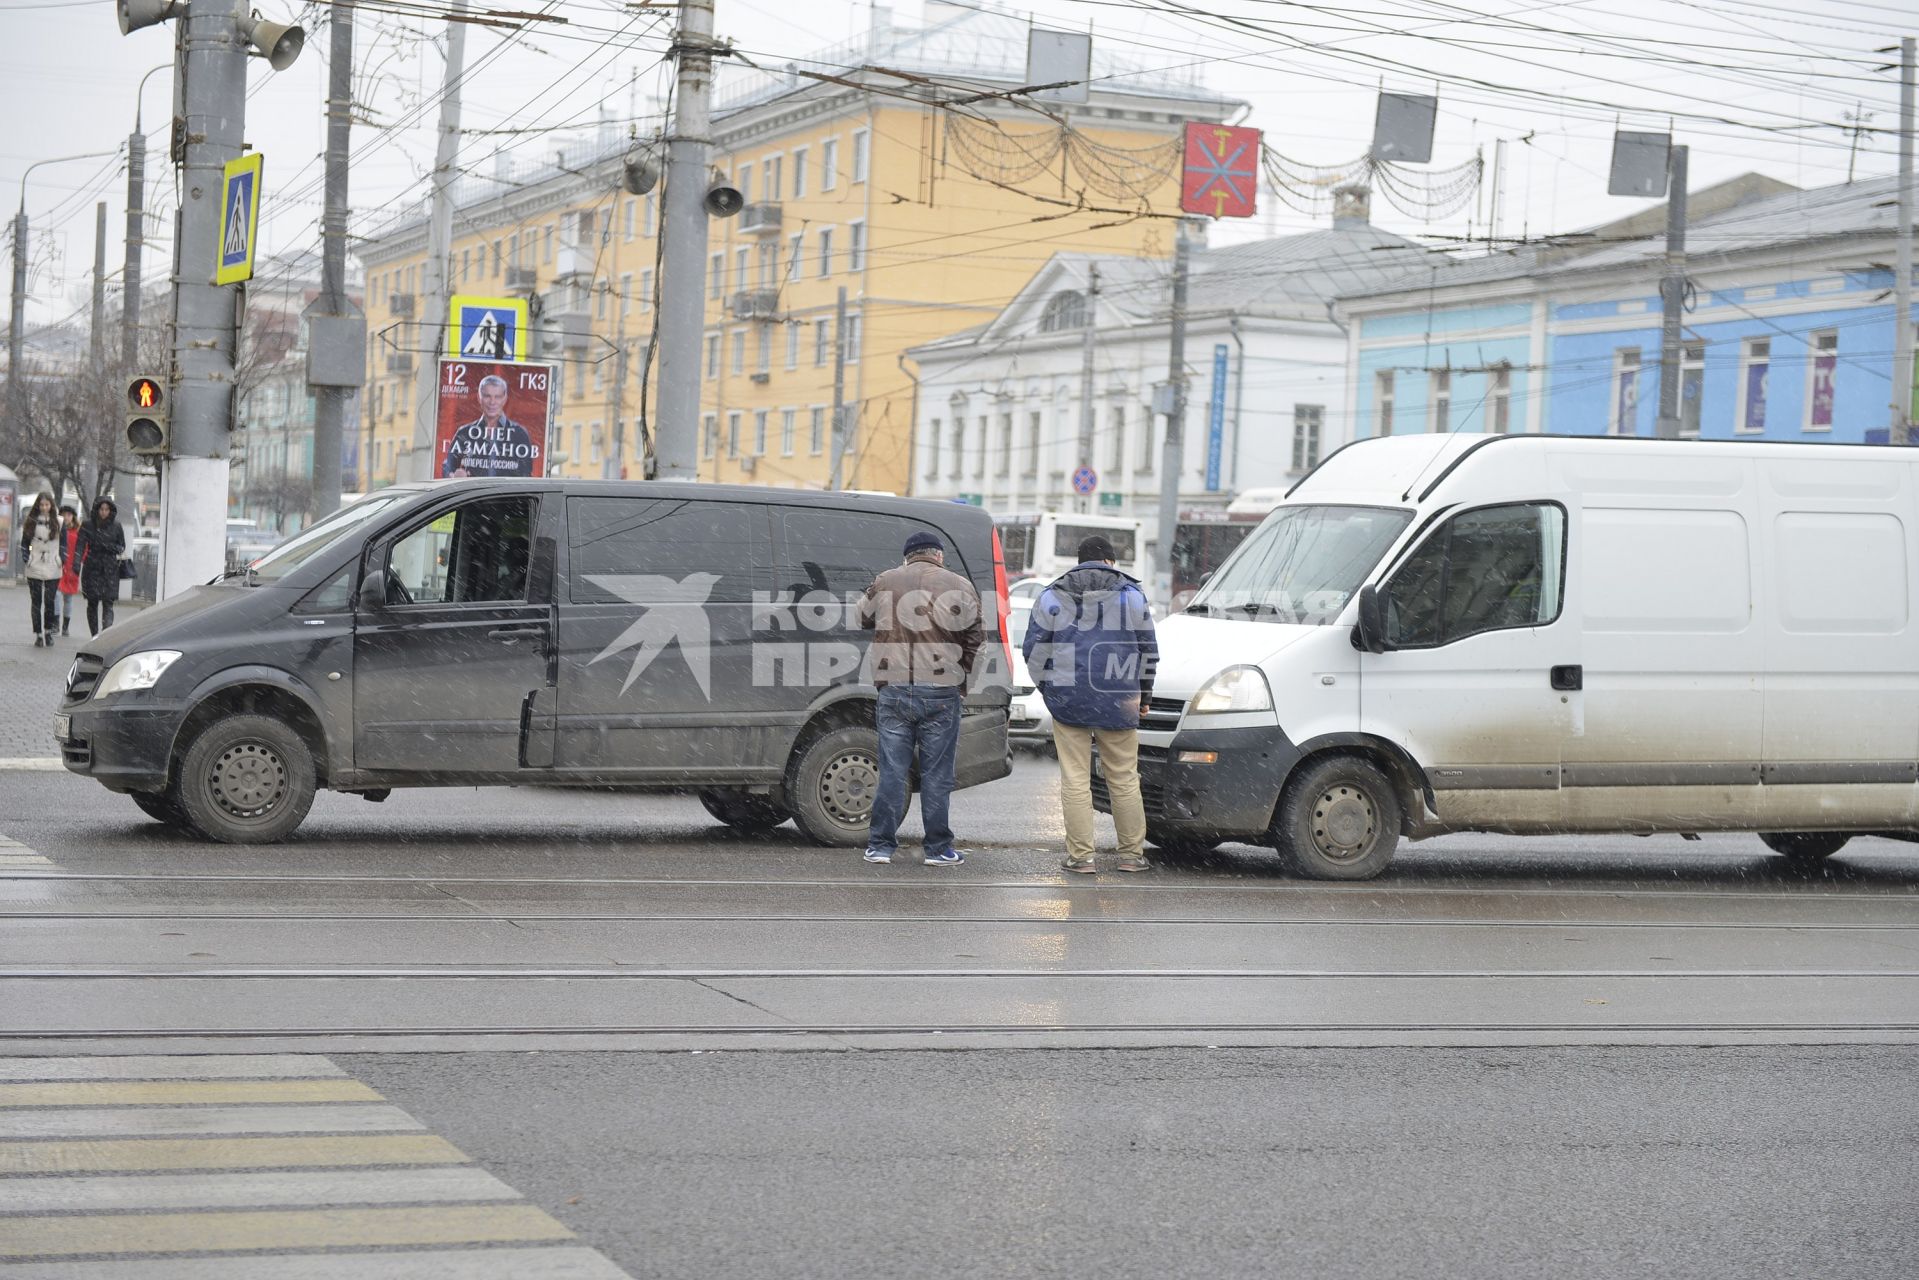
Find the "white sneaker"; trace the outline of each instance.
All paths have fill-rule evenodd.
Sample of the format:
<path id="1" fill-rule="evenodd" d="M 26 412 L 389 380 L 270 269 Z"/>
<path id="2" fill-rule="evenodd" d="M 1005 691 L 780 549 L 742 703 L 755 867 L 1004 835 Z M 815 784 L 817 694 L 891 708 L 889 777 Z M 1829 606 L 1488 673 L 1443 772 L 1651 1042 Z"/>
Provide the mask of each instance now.
<path id="1" fill-rule="evenodd" d="M 868 863 L 881 864 L 891 864 L 891 854 L 886 851 L 868 848 L 864 854 L 864 861 Z"/>

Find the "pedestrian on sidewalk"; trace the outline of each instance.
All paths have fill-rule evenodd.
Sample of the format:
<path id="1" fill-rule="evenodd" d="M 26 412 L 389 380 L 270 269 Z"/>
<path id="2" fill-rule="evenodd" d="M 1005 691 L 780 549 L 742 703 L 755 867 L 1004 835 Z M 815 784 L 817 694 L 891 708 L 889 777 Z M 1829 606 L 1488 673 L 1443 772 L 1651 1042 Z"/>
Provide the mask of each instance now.
<path id="1" fill-rule="evenodd" d="M 944 546 L 938 536 L 924 531 L 909 535 L 903 547 L 904 563 L 877 576 L 857 606 L 858 625 L 875 633 L 869 656 L 872 681 L 878 691 L 879 773 L 864 861 L 889 864 L 897 850 L 897 831 L 910 802 L 909 781 L 917 752 L 925 865 L 958 866 L 965 857 L 954 845 L 950 821 L 950 797 L 955 785 L 957 748 L 965 690 L 984 636 L 979 596 L 968 579 L 944 568 Z"/>
<path id="2" fill-rule="evenodd" d="M 1095 534 L 1084 539 L 1077 548 L 1078 564 L 1042 591 L 1035 601 L 1021 649 L 1051 715 L 1061 777 L 1060 796 L 1068 846 L 1063 870 L 1087 874 L 1096 871 L 1091 776 L 1093 747 L 1097 744 L 1100 769 L 1107 786 L 1118 839 L 1118 871 L 1141 872 L 1151 867 L 1143 851 L 1146 826 L 1138 773 L 1138 724 L 1150 697 L 1158 653 L 1151 607 L 1138 581 L 1115 567 L 1115 551 L 1107 538 Z"/>
<path id="3" fill-rule="evenodd" d="M 126 550 L 125 535 L 117 520 L 117 505 L 109 498 L 101 497 L 95 506 L 89 520 L 81 528 L 79 541 L 82 557 L 80 576 L 81 588 L 87 602 L 87 620 L 90 634 L 97 636 L 100 631 L 113 625 L 115 604 L 120 590 L 120 561 Z"/>
<path id="4" fill-rule="evenodd" d="M 61 536 L 63 551 L 63 571 L 59 581 L 60 605 L 60 636 L 69 635 L 75 599 L 81 592 L 79 575 L 80 559 L 78 544 L 81 524 L 74 506 L 62 504 L 59 509 L 62 529 Z"/>
<path id="5" fill-rule="evenodd" d="M 57 592 L 65 556 L 65 546 L 54 498 L 44 491 L 37 498 L 23 521 L 20 547 L 25 576 L 28 583 L 34 647 L 53 647 L 56 631 Z"/>

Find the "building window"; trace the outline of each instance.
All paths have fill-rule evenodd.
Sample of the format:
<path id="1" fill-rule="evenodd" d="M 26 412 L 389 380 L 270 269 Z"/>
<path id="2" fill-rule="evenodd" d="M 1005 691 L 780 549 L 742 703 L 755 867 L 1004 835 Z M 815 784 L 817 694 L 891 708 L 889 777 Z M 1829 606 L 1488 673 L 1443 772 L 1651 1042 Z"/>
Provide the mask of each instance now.
<path id="1" fill-rule="evenodd" d="M 706 337 L 706 378 L 715 379 L 719 376 L 720 356 L 720 336 L 716 333 L 708 333 Z"/>
<path id="2" fill-rule="evenodd" d="M 730 372 L 736 375 L 743 373 L 745 364 L 746 334 L 745 329 L 737 329 L 731 332 L 730 353 Z"/>
<path id="3" fill-rule="evenodd" d="M 1124 467 L 1125 430 L 1126 412 L 1124 405 L 1112 407 L 1109 412 L 1108 472 L 1117 480 Z"/>
<path id="4" fill-rule="evenodd" d="M 1039 331 L 1045 333 L 1085 328 L 1087 321 L 1084 295 L 1075 290 L 1063 290 L 1049 298 L 1039 321 Z"/>
<path id="5" fill-rule="evenodd" d="M 952 428 L 952 460 L 948 478 L 959 479 L 962 473 L 966 440 L 966 424 L 964 419 L 956 410 Z"/>
<path id="6" fill-rule="evenodd" d="M 847 317 L 844 339 L 844 357 L 847 363 L 857 363 L 861 358 L 863 326 L 861 314 L 855 313 Z"/>
<path id="7" fill-rule="evenodd" d="M 801 278 L 803 267 L 803 233 L 795 232 L 789 239 L 788 251 L 787 280 L 796 281 Z"/>
<path id="8" fill-rule="evenodd" d="M 820 319 L 813 322 L 814 336 L 814 363 L 816 367 L 824 367 L 828 361 L 830 330 L 830 320 Z"/>
<path id="9" fill-rule="evenodd" d="M 976 419 L 977 438 L 972 471 L 976 477 L 983 477 L 986 473 L 986 461 L 990 420 L 987 415 L 981 414 Z"/>
<path id="10" fill-rule="evenodd" d="M 515 231 L 508 240 L 510 265 L 516 269 L 522 266 L 519 234 Z"/>
<path id="11" fill-rule="evenodd" d="M 837 183 L 837 177 L 839 144 L 837 139 L 829 139 L 822 143 L 822 160 L 820 176 L 820 191 L 825 192 L 835 190 Z"/>
<path id="12" fill-rule="evenodd" d="M 1810 337 L 1811 366 L 1808 381 L 1807 431 L 1830 431 L 1833 424 L 1837 358 L 1839 336 L 1835 329 L 1812 333 Z"/>
<path id="13" fill-rule="evenodd" d="M 502 274 L 504 266 L 503 242 L 497 239 L 493 243 L 493 274 L 496 278 Z"/>
<path id="14" fill-rule="evenodd" d="M 714 414 L 709 413 L 702 415 L 701 424 L 702 455 L 709 458 L 714 456 L 716 441 L 716 418 Z"/>
<path id="15" fill-rule="evenodd" d="M 620 278 L 618 316 L 621 321 L 627 320 L 631 310 L 633 278 L 630 273 L 623 273 Z"/>
<path id="16" fill-rule="evenodd" d="M 995 474 L 1003 477 L 1011 474 L 1014 445 L 1014 423 L 1013 414 L 1004 413 L 999 416 L 999 449 Z"/>
<path id="17" fill-rule="evenodd" d="M 1620 348 L 1615 351 L 1611 422 L 1610 433 L 1621 436 L 1632 436 L 1638 434 L 1638 405 L 1641 364 L 1641 351 L 1638 347 Z"/>
<path id="18" fill-rule="evenodd" d="M 748 248 L 743 247 L 735 250 L 735 271 L 736 289 L 742 292 L 748 291 L 753 287 L 750 272 L 750 252 Z"/>
<path id="19" fill-rule="evenodd" d="M 726 453 L 728 457 L 737 457 L 739 453 L 740 432 L 742 415 L 740 411 L 730 411 L 727 415 Z"/>
<path id="20" fill-rule="evenodd" d="M 1765 431 L 1767 387 L 1769 374 L 1771 340 L 1762 338 L 1746 340 L 1743 347 L 1738 397 L 1737 430 L 1742 433 L 1759 434 Z"/>
<path id="21" fill-rule="evenodd" d="M 943 427 L 941 419 L 934 418 L 929 421 L 925 447 L 925 476 L 929 479 L 938 478 Z"/>
<path id="22" fill-rule="evenodd" d="M 1431 413 L 1429 429 L 1435 433 L 1448 433 L 1451 429 L 1451 407 L 1452 373 L 1451 369 L 1440 369 L 1431 372 Z"/>
<path id="23" fill-rule="evenodd" d="M 630 199 L 623 202 L 622 219 L 622 232 L 624 240 L 630 241 L 634 238 L 636 222 L 636 200 Z"/>
<path id="24" fill-rule="evenodd" d="M 1155 470 L 1157 461 L 1156 437 L 1158 428 L 1158 415 L 1149 409 L 1140 416 L 1140 444 L 1136 467 L 1138 472 L 1151 473 Z"/>
<path id="25" fill-rule="evenodd" d="M 832 273 L 833 229 L 829 227 L 820 229 L 819 238 L 818 276 L 824 278 Z"/>
<path id="26" fill-rule="evenodd" d="M 1392 370 L 1380 370 L 1375 373 L 1375 395 L 1376 435 L 1390 435 L 1394 432 L 1395 375 Z"/>
<path id="27" fill-rule="evenodd" d="M 865 264 L 866 236 L 866 224 L 855 221 L 848 226 L 847 267 L 849 271 L 861 271 Z"/>
<path id="28" fill-rule="evenodd" d="M 542 251 L 543 261 L 550 266 L 554 261 L 554 235 L 555 229 L 554 224 L 548 223 L 542 230 L 543 247 Z"/>
<path id="29" fill-rule="evenodd" d="M 1684 344 L 1682 350 L 1680 388 L 1680 436 L 1685 437 L 1698 437 L 1701 431 L 1705 366 L 1705 343 L 1697 342 Z"/>
<path id="30" fill-rule="evenodd" d="M 794 199 L 803 198 L 806 194 L 808 149 L 802 146 L 792 152 L 792 195 Z"/>
<path id="31" fill-rule="evenodd" d="M 750 163 L 743 163 L 737 168 L 736 187 L 740 192 L 742 204 L 749 204 L 753 202 L 753 170 Z"/>
<path id="32" fill-rule="evenodd" d="M 761 289 L 770 290 L 778 286 L 778 256 L 779 246 L 776 240 L 760 244 L 757 249 L 757 270 L 758 284 Z"/>
<path id="33" fill-rule="evenodd" d="M 1490 372 L 1491 431 L 1500 434 L 1510 433 L 1512 372 L 1511 365 L 1502 363 L 1494 366 Z"/>
<path id="34" fill-rule="evenodd" d="M 594 315 L 596 321 L 604 321 L 606 316 L 608 288 L 602 284 L 593 289 L 594 301 Z"/>
<path id="35" fill-rule="evenodd" d="M 797 368 L 799 357 L 801 326 L 799 322 L 789 322 L 785 324 L 786 334 L 786 349 L 785 368 L 789 370 Z"/>
<path id="36" fill-rule="evenodd" d="M 826 409 L 821 406 L 813 406 L 810 411 L 809 440 L 809 452 L 814 455 L 820 455 L 824 449 L 825 425 Z"/>
<path id="37" fill-rule="evenodd" d="M 789 408 L 781 409 L 780 450 L 782 456 L 791 456 L 795 453 L 796 410 Z"/>
<path id="38" fill-rule="evenodd" d="M 754 411 L 754 456 L 764 456 L 766 448 L 769 411 L 763 409 Z"/>
<path id="39" fill-rule="evenodd" d="M 1042 448 L 1043 414 L 1036 411 L 1028 414 L 1025 464 L 1023 470 L 1023 475 L 1027 477 L 1037 477 L 1040 467 Z"/>
<path id="40" fill-rule="evenodd" d="M 710 299 L 717 300 L 723 297 L 725 285 L 725 262 L 723 253 L 713 253 L 710 257 L 710 270 L 709 293 Z"/>
<path id="41" fill-rule="evenodd" d="M 771 361 L 771 325 L 761 323 L 757 332 L 756 368 L 758 373 L 765 374 L 770 373 Z"/>
<path id="42" fill-rule="evenodd" d="M 774 155 L 763 162 L 763 199 L 770 202 L 781 200 L 782 156 Z"/>
<path id="43" fill-rule="evenodd" d="M 851 182 L 862 183 L 868 180 L 870 160 L 870 136 L 868 130 L 860 129 L 852 134 L 852 163 Z"/>
<path id="44" fill-rule="evenodd" d="M 1304 473 L 1316 466 L 1319 461 L 1325 410 L 1323 405 L 1295 404 L 1291 468 L 1294 473 Z"/>
<path id="45" fill-rule="evenodd" d="M 656 234 L 657 224 L 657 216 L 656 193 L 649 193 L 644 199 L 643 235 L 650 238 Z"/>
<path id="46" fill-rule="evenodd" d="M 641 314 L 647 314 L 653 309 L 654 273 L 652 269 L 646 269 L 641 272 L 640 279 L 639 310 Z"/>

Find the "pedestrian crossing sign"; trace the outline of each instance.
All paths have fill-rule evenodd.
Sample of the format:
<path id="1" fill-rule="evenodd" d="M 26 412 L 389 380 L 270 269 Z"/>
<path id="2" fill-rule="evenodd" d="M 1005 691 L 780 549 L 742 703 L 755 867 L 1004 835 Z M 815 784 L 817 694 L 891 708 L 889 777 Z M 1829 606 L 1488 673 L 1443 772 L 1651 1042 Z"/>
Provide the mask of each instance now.
<path id="1" fill-rule="evenodd" d="M 225 285 L 248 280 L 253 276 L 260 209 L 263 157 L 260 153 L 252 153 L 225 164 L 223 173 L 220 238 L 214 284 Z"/>
<path id="2" fill-rule="evenodd" d="M 451 300 L 447 332 L 447 354 L 452 357 L 517 362 L 522 354 L 518 348 L 529 326 L 528 303 L 522 298 L 496 298 L 456 295 Z"/>

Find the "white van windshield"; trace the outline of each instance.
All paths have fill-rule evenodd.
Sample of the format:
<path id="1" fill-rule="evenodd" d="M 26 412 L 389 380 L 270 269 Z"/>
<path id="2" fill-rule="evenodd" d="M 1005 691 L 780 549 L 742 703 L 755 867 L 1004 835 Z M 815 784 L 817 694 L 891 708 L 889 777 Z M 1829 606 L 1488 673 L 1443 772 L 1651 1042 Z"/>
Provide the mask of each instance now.
<path id="1" fill-rule="evenodd" d="M 388 509 L 401 499 L 415 496 L 412 491 L 389 495 L 375 495 L 364 498 L 338 510 L 274 549 L 252 565 L 249 580 L 256 583 L 277 580 Z"/>
<path id="2" fill-rule="evenodd" d="M 1283 506 L 1270 515 L 1198 592 L 1186 612 L 1265 619 L 1309 625 L 1328 625 L 1335 621 L 1366 576 L 1411 521 L 1413 513 L 1405 509 L 1340 506 Z"/>

